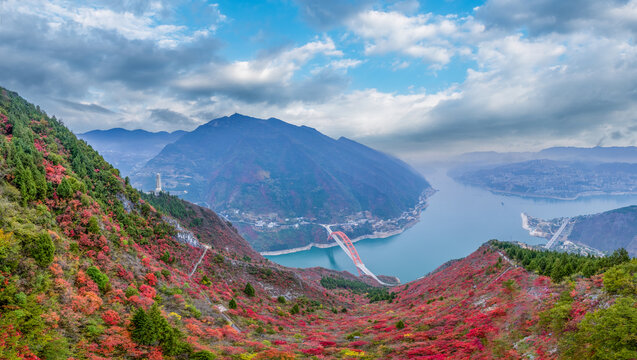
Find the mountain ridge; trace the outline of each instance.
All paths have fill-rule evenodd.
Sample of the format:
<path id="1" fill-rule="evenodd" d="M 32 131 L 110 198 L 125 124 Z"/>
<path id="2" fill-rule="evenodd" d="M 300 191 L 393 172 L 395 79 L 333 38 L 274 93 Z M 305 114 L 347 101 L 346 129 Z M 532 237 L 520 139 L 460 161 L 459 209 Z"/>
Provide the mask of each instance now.
<path id="1" fill-rule="evenodd" d="M 404 162 L 346 138 L 333 139 L 310 127 L 290 124 L 276 118 L 260 119 L 238 114 L 234 114 L 209 121 L 165 147 L 162 151 L 131 177 L 134 184 L 147 189 L 152 188 L 155 173 L 161 173 L 165 189 L 186 199 L 209 207 L 221 213 L 238 226 L 241 232 L 260 251 L 277 250 L 304 246 L 312 242 L 324 242 L 327 236 L 318 223 L 346 223 L 350 221 L 367 222 L 401 218 L 404 213 L 421 207 L 422 198 L 431 187 L 422 176 Z M 276 224 L 268 230 L 262 224 Z"/>

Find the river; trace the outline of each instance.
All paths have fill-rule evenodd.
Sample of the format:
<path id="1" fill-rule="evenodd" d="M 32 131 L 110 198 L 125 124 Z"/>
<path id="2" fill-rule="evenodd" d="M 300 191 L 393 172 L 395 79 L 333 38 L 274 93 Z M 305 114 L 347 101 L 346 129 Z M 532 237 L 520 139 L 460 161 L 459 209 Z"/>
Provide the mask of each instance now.
<path id="1" fill-rule="evenodd" d="M 367 239 L 354 243 L 364 264 L 374 273 L 397 276 L 403 283 L 417 279 L 449 260 L 466 256 L 490 239 L 513 240 L 534 244 L 545 243 L 546 240 L 530 236 L 521 226 L 520 212 L 525 212 L 532 216 L 546 219 L 597 213 L 625 206 L 637 204 L 637 195 L 617 196 L 597 196 L 581 198 L 574 200 L 560 200 L 529 198 L 494 194 L 488 191 L 456 182 L 447 175 L 445 170 L 438 170 L 431 172 L 423 172 L 430 184 L 439 191 L 429 199 L 429 207 L 424 210 L 418 223 L 401 234 L 381 239 Z M 346 270 L 356 274 L 356 269 L 351 261 L 339 247 L 324 249 L 313 248 L 307 251 L 275 256 L 267 256 L 270 260 L 286 266 L 295 267 L 312 267 L 319 266 L 336 270 Z"/>

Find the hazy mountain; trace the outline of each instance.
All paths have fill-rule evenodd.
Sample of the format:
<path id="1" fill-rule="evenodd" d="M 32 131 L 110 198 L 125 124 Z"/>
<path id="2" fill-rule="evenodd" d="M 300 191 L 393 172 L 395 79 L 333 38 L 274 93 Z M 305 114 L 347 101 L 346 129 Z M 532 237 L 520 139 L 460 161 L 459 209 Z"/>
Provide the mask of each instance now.
<path id="1" fill-rule="evenodd" d="M 612 195 L 637 193 L 637 164 L 627 163 L 593 163 L 574 161 L 533 160 L 475 170 L 455 171 L 451 173 L 455 178 L 464 183 L 481 187 L 492 191 L 514 195 L 565 199 L 572 199 L 582 196 L 608 194 Z"/>
<path id="2" fill-rule="evenodd" d="M 312 241 L 323 241 L 326 233 L 315 225 L 311 230 L 308 223 L 342 223 L 349 220 L 359 223 L 400 217 L 402 213 L 415 207 L 424 191 L 431 188 L 426 180 L 402 161 L 345 138 L 335 140 L 309 127 L 292 125 L 273 118 L 264 120 L 236 114 L 211 121 L 168 145 L 133 176 L 134 183 L 148 190 L 154 186 L 154 174 L 160 172 L 164 181 L 164 188 L 194 202 L 203 203 L 224 214 L 234 222 L 246 223 L 256 230 L 270 228 L 269 232 L 286 233 L 286 239 L 273 239 L 271 235 L 262 235 L 277 243 L 276 249 L 305 245 Z M 257 236 L 244 228 L 243 232 L 259 250 L 272 250 L 271 245 L 255 243 Z M 299 231 L 276 231 L 282 229 Z"/>
<path id="3" fill-rule="evenodd" d="M 625 248 L 631 256 L 637 257 L 637 205 L 617 209 L 598 214 L 581 216 L 574 218 L 574 223 L 573 228 L 568 236 L 569 241 L 582 243 L 602 251 L 611 252 L 616 249 Z"/>
<path id="4" fill-rule="evenodd" d="M 626 147 L 598 147 L 589 148 L 577 147 L 552 147 L 536 152 L 499 152 L 491 151 L 469 152 L 454 157 L 449 161 L 454 164 L 462 165 L 462 167 L 476 167 L 543 159 L 551 160 L 574 161 L 618 162 L 624 162 L 633 163 L 637 162 L 637 147 L 632 146 Z"/>
<path id="5" fill-rule="evenodd" d="M 186 131 L 176 131 L 171 133 L 165 132 L 150 132 L 143 130 L 128 130 L 120 128 L 105 130 L 94 130 L 82 134 L 78 134 L 77 137 L 84 140 L 96 150 L 108 161 L 120 170 L 123 176 L 129 175 L 135 169 L 140 167 L 160 152 L 166 144 L 173 142 L 180 138 Z"/>
<path id="6" fill-rule="evenodd" d="M 624 162 L 633 163 L 637 162 L 637 147 L 632 146 L 628 147 L 601 147 L 596 147 L 590 148 L 568 147 L 554 147 L 543 150 L 537 153 L 537 158 L 542 158 L 558 160 L 585 161 L 614 162 Z"/>

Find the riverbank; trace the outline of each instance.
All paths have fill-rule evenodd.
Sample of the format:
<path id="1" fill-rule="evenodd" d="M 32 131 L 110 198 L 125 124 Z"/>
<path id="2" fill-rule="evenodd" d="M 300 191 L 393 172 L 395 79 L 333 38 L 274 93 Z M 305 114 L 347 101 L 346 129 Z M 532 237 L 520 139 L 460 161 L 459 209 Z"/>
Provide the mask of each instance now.
<path id="1" fill-rule="evenodd" d="M 523 212 L 519 215 L 521 215 L 522 221 L 522 228 L 527 231 L 528 231 L 529 235 L 532 236 L 540 238 L 550 238 L 550 235 L 544 232 L 537 230 L 537 228 L 533 227 L 530 226 L 529 221 L 529 216 L 525 213 Z"/>
<path id="2" fill-rule="evenodd" d="M 391 231 L 375 232 L 371 234 L 364 235 L 351 239 L 350 240 L 354 243 L 367 239 L 382 239 L 401 234 L 402 233 L 413 226 L 418 223 L 421 214 L 428 206 L 426 201 L 418 206 L 417 207 L 418 215 L 414 221 L 409 222 L 404 226 L 402 228 Z M 274 256 L 290 254 L 311 250 L 313 248 L 325 249 L 337 246 L 339 245 L 335 242 L 329 243 L 313 243 L 300 247 L 274 251 L 269 251 L 259 252 L 263 256 Z M 326 237 L 327 235 L 327 229 L 326 231 Z"/>
<path id="3" fill-rule="evenodd" d="M 579 193 L 574 196 L 570 197 L 564 197 L 547 195 L 539 194 L 527 193 L 515 192 L 484 187 L 484 189 L 493 193 L 497 195 L 501 195 L 514 196 L 525 198 L 534 198 L 551 200 L 570 201 L 578 200 L 582 198 L 588 197 L 605 196 L 633 196 L 637 195 L 637 192 L 605 192 L 597 191 L 585 192 Z M 470 185 L 475 187 L 482 188 L 481 187 L 474 185 Z"/>

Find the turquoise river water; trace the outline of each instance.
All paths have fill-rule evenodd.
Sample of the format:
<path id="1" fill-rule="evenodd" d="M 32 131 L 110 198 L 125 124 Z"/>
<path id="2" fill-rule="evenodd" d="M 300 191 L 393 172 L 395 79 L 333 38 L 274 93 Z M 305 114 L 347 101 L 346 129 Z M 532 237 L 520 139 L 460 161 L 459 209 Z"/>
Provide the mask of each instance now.
<path id="1" fill-rule="evenodd" d="M 620 207 L 637 204 L 637 196 L 599 196 L 582 198 L 570 201 L 518 197 L 494 194 L 488 191 L 456 182 L 448 176 L 443 169 L 430 173 L 425 173 L 426 178 L 438 192 L 429 199 L 429 207 L 424 210 L 418 223 L 401 234 L 382 239 L 367 239 L 354 243 L 365 265 L 374 273 L 397 276 L 403 283 L 417 279 L 449 260 L 466 256 L 490 239 L 511 240 L 521 241 L 533 244 L 546 243 L 544 239 L 532 237 L 521 226 L 521 211 L 543 219 L 597 213 Z M 351 261 L 339 247 L 324 249 L 313 248 L 309 250 L 286 255 L 268 256 L 270 260 L 286 266 L 295 267 L 311 267 L 320 266 L 337 270 L 346 270 L 356 274 L 356 269 Z"/>

